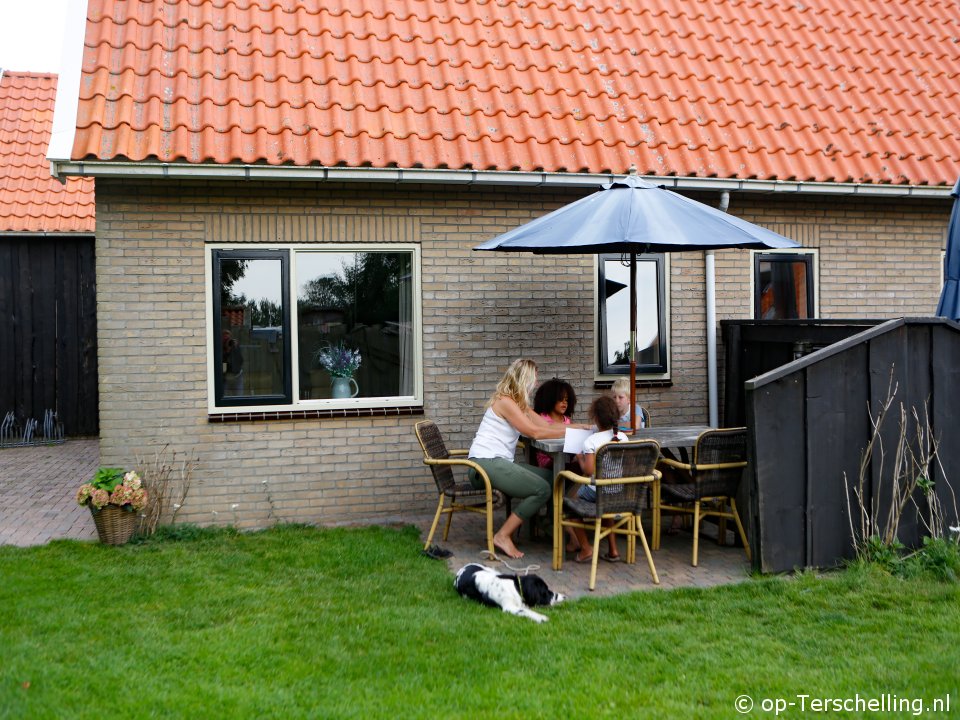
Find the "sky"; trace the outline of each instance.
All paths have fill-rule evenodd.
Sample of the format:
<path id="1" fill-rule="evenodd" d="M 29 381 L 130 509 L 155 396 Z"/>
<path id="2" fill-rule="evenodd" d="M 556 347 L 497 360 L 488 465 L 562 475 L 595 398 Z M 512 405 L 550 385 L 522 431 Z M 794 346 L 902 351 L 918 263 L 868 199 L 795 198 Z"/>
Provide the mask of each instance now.
<path id="1" fill-rule="evenodd" d="M 66 13 L 69 0 L 0 0 L 0 66 L 3 70 L 45 73 L 59 73 Z"/>

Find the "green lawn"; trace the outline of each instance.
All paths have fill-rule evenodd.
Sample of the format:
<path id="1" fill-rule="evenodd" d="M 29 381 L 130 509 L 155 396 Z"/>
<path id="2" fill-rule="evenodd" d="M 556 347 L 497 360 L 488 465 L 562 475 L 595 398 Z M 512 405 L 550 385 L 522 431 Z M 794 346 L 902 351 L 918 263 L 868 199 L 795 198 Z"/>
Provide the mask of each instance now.
<path id="1" fill-rule="evenodd" d="M 571 718 L 613 716 L 629 718 L 737 718 L 733 701 L 745 693 L 758 705 L 744 717 L 775 717 L 759 708 L 762 698 L 849 697 L 951 698 L 951 713 L 929 717 L 960 717 L 960 586 L 928 580 L 904 581 L 864 570 L 789 579 L 767 578 L 709 590 L 648 591 L 612 598 L 587 598 L 545 610 L 551 621 L 540 625 L 459 599 L 444 563 L 420 557 L 416 530 L 282 527 L 261 533 L 206 532 L 184 540 L 154 541 L 117 548 L 66 540 L 35 548 L 0 547 L 0 717 L 23 718 L 300 718 L 348 717 L 369 718 Z M 912 713 L 802 713 L 796 707 L 782 717 L 908 717 Z"/>

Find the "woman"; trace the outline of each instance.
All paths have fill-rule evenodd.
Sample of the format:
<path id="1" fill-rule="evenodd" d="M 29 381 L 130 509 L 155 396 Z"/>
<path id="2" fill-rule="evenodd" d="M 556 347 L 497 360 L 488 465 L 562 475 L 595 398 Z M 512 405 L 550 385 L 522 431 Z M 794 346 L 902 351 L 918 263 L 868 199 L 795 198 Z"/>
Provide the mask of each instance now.
<path id="1" fill-rule="evenodd" d="M 525 520 L 532 518 L 551 498 L 553 474 L 551 470 L 513 462 L 520 434 L 535 439 L 558 438 L 564 437 L 567 425 L 549 423 L 534 412 L 528 403 L 537 381 L 537 366 L 532 360 L 518 359 L 513 362 L 502 377 L 485 408 L 485 412 L 469 452 L 469 458 L 482 467 L 489 477 L 493 487 L 511 497 L 521 500 L 493 538 L 495 548 L 510 558 L 522 558 L 524 554 L 515 547 L 512 536 Z M 474 470 L 468 475 L 474 487 L 482 488 L 484 483 Z"/>

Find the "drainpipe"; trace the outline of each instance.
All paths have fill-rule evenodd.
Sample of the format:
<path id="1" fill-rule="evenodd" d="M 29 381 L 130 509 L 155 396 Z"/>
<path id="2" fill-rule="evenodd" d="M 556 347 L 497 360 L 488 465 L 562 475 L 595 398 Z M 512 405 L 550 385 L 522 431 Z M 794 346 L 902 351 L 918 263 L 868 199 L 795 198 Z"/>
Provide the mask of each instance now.
<path id="1" fill-rule="evenodd" d="M 709 425 L 715 427 L 719 425 L 716 337 L 715 265 L 714 250 L 709 250 L 705 252 L 706 300 L 706 324 Z M 729 191 L 722 191 L 718 208 L 722 213 L 728 210 L 730 196 Z"/>

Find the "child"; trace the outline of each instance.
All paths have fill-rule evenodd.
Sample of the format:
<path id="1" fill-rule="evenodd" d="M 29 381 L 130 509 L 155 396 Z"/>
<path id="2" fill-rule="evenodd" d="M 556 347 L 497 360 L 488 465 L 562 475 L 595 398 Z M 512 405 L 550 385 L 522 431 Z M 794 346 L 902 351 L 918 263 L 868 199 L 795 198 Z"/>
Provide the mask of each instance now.
<path id="1" fill-rule="evenodd" d="M 576 406 L 576 396 L 572 386 L 568 382 L 554 377 L 541 385 L 536 392 L 532 409 L 549 423 L 558 423 L 569 425 Z M 543 451 L 537 451 L 536 456 L 537 465 L 542 468 L 552 468 L 553 463 L 551 457 Z"/>
<path id="2" fill-rule="evenodd" d="M 619 412 L 617 426 L 619 430 L 629 432 L 632 430 L 630 412 L 630 384 L 628 379 L 624 378 L 619 378 L 613 383 L 611 391 Z M 637 402 L 636 407 L 636 422 L 637 428 L 642 428 L 647 426 L 647 413 Z"/>
<path id="3" fill-rule="evenodd" d="M 595 472 L 596 451 L 608 442 L 626 441 L 627 437 L 616 429 L 620 412 L 615 400 L 609 396 L 600 396 L 590 405 L 589 416 L 599 430 L 585 440 L 583 452 L 576 456 L 582 470 L 582 474 L 593 476 Z M 574 532 L 581 549 L 575 557 L 577 563 L 591 562 L 592 550 L 585 531 L 581 528 L 574 528 Z M 609 562 L 620 562 L 615 533 L 608 535 L 609 551 L 600 557 Z M 596 486 L 581 485 L 577 493 L 577 497 L 590 502 L 596 502 Z"/>

